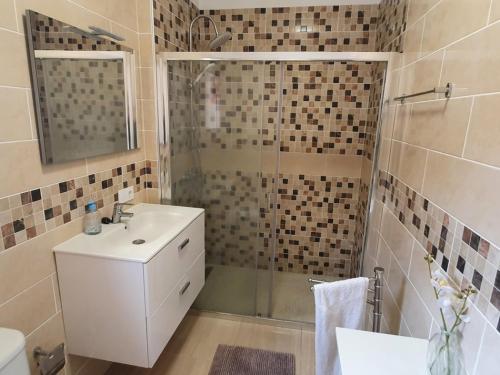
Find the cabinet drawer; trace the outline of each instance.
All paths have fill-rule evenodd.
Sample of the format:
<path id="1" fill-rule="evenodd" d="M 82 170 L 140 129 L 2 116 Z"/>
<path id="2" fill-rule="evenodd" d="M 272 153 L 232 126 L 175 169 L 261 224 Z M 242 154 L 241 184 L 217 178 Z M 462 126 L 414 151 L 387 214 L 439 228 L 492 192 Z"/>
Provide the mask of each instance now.
<path id="1" fill-rule="evenodd" d="M 147 316 L 151 316 L 160 305 L 171 292 L 175 286 L 200 254 L 204 251 L 204 215 L 201 215 L 145 265 L 146 293 L 146 310 Z"/>
<path id="2" fill-rule="evenodd" d="M 204 285 L 205 277 L 205 253 L 202 252 L 191 267 L 175 286 L 169 295 L 154 313 L 153 315 L 147 318 L 148 348 L 149 367 L 152 367 L 165 347 L 192 304 Z"/>

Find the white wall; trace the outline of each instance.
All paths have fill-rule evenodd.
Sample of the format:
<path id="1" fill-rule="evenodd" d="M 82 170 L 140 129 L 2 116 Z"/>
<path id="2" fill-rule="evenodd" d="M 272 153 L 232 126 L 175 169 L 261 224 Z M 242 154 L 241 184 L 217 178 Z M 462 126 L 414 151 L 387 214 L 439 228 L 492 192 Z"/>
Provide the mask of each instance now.
<path id="1" fill-rule="evenodd" d="M 201 9 L 230 9 L 253 8 L 285 7 L 304 6 L 310 6 L 333 5 L 376 4 L 380 3 L 380 0 L 251 0 L 191 0 Z"/>

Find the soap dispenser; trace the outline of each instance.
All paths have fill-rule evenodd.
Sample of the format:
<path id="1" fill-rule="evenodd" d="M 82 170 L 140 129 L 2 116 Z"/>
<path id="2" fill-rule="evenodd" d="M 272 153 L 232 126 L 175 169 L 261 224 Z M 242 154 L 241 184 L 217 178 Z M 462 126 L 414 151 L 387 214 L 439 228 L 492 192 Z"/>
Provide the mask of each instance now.
<path id="1" fill-rule="evenodd" d="M 86 234 L 93 235 L 99 234 L 102 230 L 100 216 L 98 212 L 96 203 L 91 199 L 87 204 L 85 208 L 86 213 L 84 219 L 84 231 Z"/>

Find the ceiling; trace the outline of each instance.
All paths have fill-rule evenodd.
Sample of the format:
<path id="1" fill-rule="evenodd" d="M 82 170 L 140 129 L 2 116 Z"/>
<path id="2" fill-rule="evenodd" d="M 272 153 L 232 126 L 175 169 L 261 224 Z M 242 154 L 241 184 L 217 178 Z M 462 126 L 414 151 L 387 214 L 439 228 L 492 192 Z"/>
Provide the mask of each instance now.
<path id="1" fill-rule="evenodd" d="M 380 3 L 380 0 L 191 0 L 197 5 L 199 9 L 230 9 L 253 8 L 285 7 L 323 5 L 343 5 L 376 4 Z"/>

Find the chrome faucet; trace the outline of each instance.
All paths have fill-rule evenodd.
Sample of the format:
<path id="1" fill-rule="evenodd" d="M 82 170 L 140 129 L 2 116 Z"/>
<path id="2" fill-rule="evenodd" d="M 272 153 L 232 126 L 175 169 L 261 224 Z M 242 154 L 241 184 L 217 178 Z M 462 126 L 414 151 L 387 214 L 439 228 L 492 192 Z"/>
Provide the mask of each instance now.
<path id="1" fill-rule="evenodd" d="M 128 212 L 124 212 L 123 210 L 124 206 L 131 206 L 134 204 L 126 203 L 115 203 L 114 205 L 112 218 L 112 222 L 113 224 L 120 223 L 122 217 L 131 217 L 135 214 L 134 213 Z"/>

